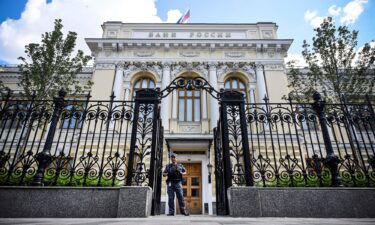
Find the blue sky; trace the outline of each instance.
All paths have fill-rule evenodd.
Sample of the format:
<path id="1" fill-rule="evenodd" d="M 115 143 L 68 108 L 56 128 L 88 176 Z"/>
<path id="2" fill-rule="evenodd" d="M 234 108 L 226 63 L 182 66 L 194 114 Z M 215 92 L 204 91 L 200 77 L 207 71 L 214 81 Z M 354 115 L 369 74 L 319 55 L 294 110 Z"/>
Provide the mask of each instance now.
<path id="1" fill-rule="evenodd" d="M 375 0 L 214 0 L 98 0 L 0 0 L 0 63 L 17 63 L 16 58 L 22 53 L 23 45 L 28 41 L 36 41 L 40 39 L 40 34 L 44 31 L 50 30 L 54 17 L 62 17 L 67 29 L 76 31 L 80 36 L 78 47 L 85 48 L 83 38 L 87 37 L 100 36 L 100 23 L 105 22 L 100 20 L 121 20 L 127 22 L 156 22 L 175 21 L 179 14 L 189 8 L 191 9 L 190 23 L 243 23 L 266 22 L 275 22 L 279 25 L 278 37 L 295 39 L 290 51 L 290 55 L 298 55 L 301 51 L 301 46 L 304 39 L 311 40 L 313 33 L 313 24 L 326 16 L 333 15 L 338 24 L 345 23 L 352 29 L 359 30 L 359 47 L 365 43 L 375 39 Z M 91 16 L 99 21 L 90 23 Z M 175 11 L 173 15 L 167 16 L 171 9 Z M 100 14 L 99 18 L 93 17 L 96 13 Z M 90 9 L 85 17 L 85 9 Z M 329 13 L 330 6 L 333 13 Z M 84 23 L 86 16 L 88 21 Z M 103 3 L 107 2 L 106 7 Z"/>

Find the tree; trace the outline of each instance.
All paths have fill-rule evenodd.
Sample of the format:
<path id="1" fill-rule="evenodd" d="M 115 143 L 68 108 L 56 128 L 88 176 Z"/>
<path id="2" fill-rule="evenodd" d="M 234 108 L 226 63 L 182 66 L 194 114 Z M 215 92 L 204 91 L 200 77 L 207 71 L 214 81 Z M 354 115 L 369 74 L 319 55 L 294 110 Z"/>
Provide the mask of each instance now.
<path id="1" fill-rule="evenodd" d="M 292 61 L 286 64 L 290 69 L 287 75 L 289 82 L 288 86 L 291 91 L 289 96 L 299 102 L 305 102 L 310 100 L 312 95 L 316 91 L 321 92 L 325 99 L 329 102 L 339 102 L 340 98 L 343 94 L 352 100 L 356 100 L 365 94 L 369 94 L 374 93 L 375 76 L 374 72 L 375 66 L 375 46 L 366 43 L 361 49 L 357 50 L 357 40 L 359 31 L 353 30 L 351 32 L 347 26 L 340 26 L 337 28 L 331 18 L 327 18 L 318 28 L 314 29 L 315 35 L 312 40 L 312 46 L 304 39 L 302 55 L 307 64 L 307 68 L 302 70 L 296 67 L 296 62 Z"/>
<path id="2" fill-rule="evenodd" d="M 70 95 L 80 94 L 90 87 L 93 83 L 89 82 L 84 85 L 80 85 L 77 75 L 87 63 L 91 60 L 91 56 L 84 55 L 83 51 L 78 50 L 76 55 L 72 57 L 73 52 L 76 45 L 77 33 L 69 31 L 65 39 L 62 30 L 63 27 L 61 19 L 56 19 L 54 23 L 54 31 L 42 34 L 42 39 L 40 44 L 36 43 L 31 43 L 25 46 L 25 51 L 27 58 L 21 57 L 17 58 L 23 62 L 19 66 L 21 75 L 19 84 L 23 89 L 23 97 L 30 99 L 34 92 L 37 100 L 50 99 L 57 95 L 58 91 L 62 88 Z"/>
<path id="3" fill-rule="evenodd" d="M 2 97 L 7 96 L 10 91 L 11 91 L 9 87 L 6 87 L 2 81 L 0 81 L 0 96 Z"/>
<path id="4" fill-rule="evenodd" d="M 40 44 L 36 43 L 31 43 L 25 46 L 26 58 L 22 57 L 17 58 L 23 62 L 19 65 L 20 73 L 20 78 L 19 85 L 23 90 L 20 96 L 27 100 L 33 99 L 36 100 L 51 100 L 58 95 L 59 90 L 64 89 L 68 95 L 75 96 L 82 93 L 92 85 L 91 81 L 86 84 L 81 85 L 78 79 L 77 74 L 81 72 L 84 66 L 90 61 L 92 56 L 84 55 L 83 51 L 78 50 L 75 56 L 72 56 L 76 44 L 77 34 L 74 32 L 68 32 L 65 39 L 62 30 L 63 27 L 61 19 L 56 19 L 54 23 L 54 27 L 53 31 L 42 34 L 42 39 Z M 21 131 L 21 143 L 17 158 L 26 151 L 27 145 L 32 131 L 35 125 L 42 126 L 42 132 L 41 137 L 45 138 L 48 128 L 43 127 L 44 122 L 40 123 L 30 118 L 31 119 L 23 121 Z M 39 104 L 38 108 L 46 107 L 48 111 L 52 112 L 53 108 L 51 108 L 52 104 Z M 21 110 L 27 111 L 30 106 L 28 101 Z M 40 110 L 34 108 L 31 110 Z"/>

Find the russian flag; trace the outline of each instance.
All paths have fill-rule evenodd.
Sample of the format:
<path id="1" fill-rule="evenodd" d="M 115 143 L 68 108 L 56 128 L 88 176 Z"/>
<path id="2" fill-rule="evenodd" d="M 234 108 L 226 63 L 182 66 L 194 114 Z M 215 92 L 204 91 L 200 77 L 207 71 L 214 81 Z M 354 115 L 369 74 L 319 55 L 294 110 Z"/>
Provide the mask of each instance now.
<path id="1" fill-rule="evenodd" d="M 188 19 L 189 21 L 190 15 L 190 9 L 188 9 L 185 14 L 183 14 L 179 20 L 178 19 L 177 24 L 187 23 Z"/>

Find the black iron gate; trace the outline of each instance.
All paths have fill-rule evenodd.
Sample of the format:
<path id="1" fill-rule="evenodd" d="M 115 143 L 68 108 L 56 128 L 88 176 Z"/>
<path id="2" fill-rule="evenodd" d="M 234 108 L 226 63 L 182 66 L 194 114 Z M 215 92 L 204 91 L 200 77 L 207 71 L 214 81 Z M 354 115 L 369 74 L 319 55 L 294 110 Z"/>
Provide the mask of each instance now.
<path id="1" fill-rule="evenodd" d="M 126 185 L 129 186 L 135 185 L 137 186 L 146 184 L 151 187 L 153 191 L 152 200 L 152 215 L 156 215 L 160 214 L 161 184 L 162 175 L 163 143 L 163 129 L 160 116 L 160 99 L 159 97 L 160 93 L 158 90 L 148 89 L 141 89 L 136 92 L 135 101 L 133 122 L 132 127 L 130 148 L 127 171 L 132 171 L 132 173 L 126 177 Z"/>
<path id="2" fill-rule="evenodd" d="M 347 103 L 343 101 L 338 104 L 327 104 L 317 92 L 312 96 L 314 101 L 309 103 L 296 103 L 290 99 L 283 103 L 270 103 L 266 97 L 263 103 L 245 103 L 243 94 L 236 92 L 220 92 L 219 96 L 220 108 L 220 116 L 217 127 L 214 131 L 216 190 L 217 215 L 225 215 L 229 213 L 227 193 L 228 188 L 232 186 L 287 187 L 314 187 L 329 186 L 370 187 L 375 186 L 375 115 L 372 104 L 368 97 L 361 103 Z"/>
<path id="3" fill-rule="evenodd" d="M 216 190 L 216 201 L 217 215 L 228 215 L 229 211 L 227 193 L 228 188 L 232 186 L 233 182 L 237 185 L 244 184 L 252 187 L 253 183 L 251 174 L 250 157 L 248 142 L 248 138 L 245 115 L 244 99 L 244 95 L 238 92 L 228 91 L 219 93 L 220 111 L 220 116 L 217 127 L 214 131 L 215 166 Z"/>
<path id="4" fill-rule="evenodd" d="M 211 96 L 220 102 L 220 118 L 214 132 L 215 170 L 217 215 L 225 215 L 229 213 L 228 208 L 227 189 L 232 186 L 261 186 L 265 187 L 284 186 L 375 186 L 375 115 L 372 103 L 368 97 L 364 103 L 348 103 L 343 101 L 339 104 L 326 104 L 317 92 L 313 97 L 314 103 L 295 103 L 290 100 L 283 103 L 269 103 L 266 97 L 264 103 L 245 103 L 244 94 L 233 91 L 216 91 L 204 78 L 198 77 L 192 79 L 177 77 L 164 90 L 154 89 L 144 89 L 137 91 L 135 101 L 115 101 L 113 93 L 109 101 L 91 100 L 89 94 L 84 100 L 67 100 L 63 91 L 53 100 L 24 100 L 8 95 L 1 101 L 0 108 L 0 185 L 34 185 L 103 186 L 138 186 L 147 185 L 153 189 L 152 215 L 160 214 L 163 148 L 163 129 L 160 117 L 160 100 L 178 89 L 207 91 Z"/>

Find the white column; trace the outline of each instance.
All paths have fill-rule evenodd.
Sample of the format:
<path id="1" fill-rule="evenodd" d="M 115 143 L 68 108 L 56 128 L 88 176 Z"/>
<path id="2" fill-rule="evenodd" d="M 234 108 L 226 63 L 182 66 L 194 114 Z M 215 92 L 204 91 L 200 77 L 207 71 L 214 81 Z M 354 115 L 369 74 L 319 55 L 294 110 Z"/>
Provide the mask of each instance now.
<path id="1" fill-rule="evenodd" d="M 212 189 L 212 181 L 214 180 L 214 174 L 211 174 L 211 182 L 208 182 L 207 183 L 207 197 L 208 209 L 208 213 L 209 215 L 213 215 L 213 208 Z M 207 158 L 207 164 L 205 166 L 207 170 L 207 181 L 208 181 L 208 169 L 207 165 L 210 164 L 211 159 L 211 150 L 215 150 L 213 148 L 211 149 L 209 149 L 207 153 L 208 153 Z M 208 146 L 211 148 L 211 145 Z M 212 172 L 214 172 L 213 170 Z"/>
<path id="2" fill-rule="evenodd" d="M 115 97 L 114 101 L 115 100 L 120 100 L 121 98 L 121 94 L 123 79 L 123 69 L 121 65 L 117 65 L 116 69 L 115 82 L 114 80 L 113 90 Z"/>
<path id="3" fill-rule="evenodd" d="M 116 71 L 113 86 L 112 91 L 115 97 L 114 96 L 114 101 L 122 100 L 121 99 L 121 94 L 123 79 L 123 67 L 119 64 L 117 64 L 116 69 Z M 114 125 L 114 121 L 111 121 L 109 125 L 109 127 L 111 130 L 115 129 Z M 114 103 L 112 107 L 113 111 L 115 109 L 118 104 L 119 103 Z"/>
<path id="4" fill-rule="evenodd" d="M 177 107 L 178 103 L 177 102 L 178 98 L 177 100 L 178 90 L 175 91 L 173 91 L 172 94 L 172 99 L 173 97 L 172 104 L 172 117 L 173 119 L 177 119 L 178 118 L 177 115 L 178 114 L 177 110 L 178 112 Z"/>
<path id="5" fill-rule="evenodd" d="M 264 103 L 264 101 L 263 99 L 267 96 L 268 98 L 266 90 L 266 85 L 263 72 L 263 66 L 258 64 L 256 68 L 256 74 L 257 80 L 258 98 L 258 102 L 260 103 Z"/>
<path id="6" fill-rule="evenodd" d="M 131 100 L 130 98 L 130 94 L 131 90 L 130 85 L 127 81 L 124 86 L 124 99 L 125 101 L 129 101 Z"/>
<path id="7" fill-rule="evenodd" d="M 203 120 L 207 119 L 207 109 L 208 111 L 207 102 L 207 91 L 202 91 L 202 110 L 201 108 L 202 112 L 202 118 Z"/>
<path id="8" fill-rule="evenodd" d="M 217 126 L 217 121 L 219 118 L 219 113 L 218 106 L 219 108 L 218 102 L 216 99 L 211 96 L 210 100 L 211 122 L 211 130 Z M 209 66 L 209 81 L 212 87 L 216 90 L 217 90 L 217 75 L 216 64 L 214 63 L 210 63 Z"/>
<path id="9" fill-rule="evenodd" d="M 169 97 L 166 97 L 162 99 L 161 106 L 161 116 L 164 129 L 169 131 L 169 122 L 170 114 L 170 104 Z M 170 82 L 170 63 L 166 62 L 167 63 L 163 63 L 162 76 L 162 86 L 161 88 L 162 90 L 168 86 Z"/>
<path id="10" fill-rule="evenodd" d="M 212 173 L 211 178 L 211 183 L 208 183 L 207 189 L 208 189 L 207 201 L 208 203 L 208 213 L 209 215 L 213 215 L 213 207 L 212 203 L 213 205 L 212 194 L 212 181 L 214 176 Z"/>
<path id="11" fill-rule="evenodd" d="M 255 96 L 255 86 L 254 86 L 251 84 L 249 84 L 249 97 L 250 103 L 256 103 Z"/>

